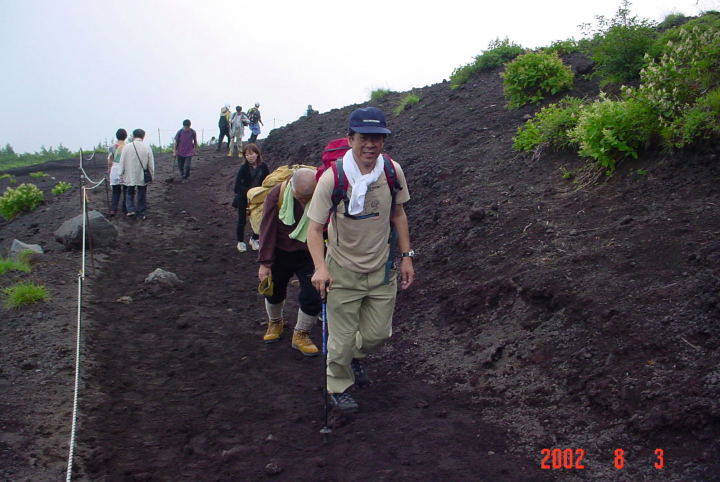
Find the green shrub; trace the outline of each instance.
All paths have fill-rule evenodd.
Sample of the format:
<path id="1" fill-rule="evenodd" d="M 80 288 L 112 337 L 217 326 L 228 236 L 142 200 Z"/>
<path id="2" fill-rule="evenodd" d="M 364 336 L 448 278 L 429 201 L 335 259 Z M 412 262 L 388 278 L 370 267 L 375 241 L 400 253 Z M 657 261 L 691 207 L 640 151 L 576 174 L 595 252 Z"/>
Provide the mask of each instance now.
<path id="1" fill-rule="evenodd" d="M 0 197 L 0 214 L 7 220 L 14 218 L 18 214 L 23 211 L 30 212 L 37 208 L 44 200 L 44 196 L 42 192 L 36 185 L 23 183 L 16 188 L 7 187 L 2 197 Z"/>
<path id="2" fill-rule="evenodd" d="M 63 181 L 59 181 L 51 190 L 52 194 L 57 195 L 61 194 L 71 189 L 72 188 L 72 184 Z"/>
<path id="3" fill-rule="evenodd" d="M 567 40 L 559 41 L 553 41 L 550 46 L 540 49 L 542 52 L 549 53 L 556 53 L 561 56 L 582 51 L 581 50 L 581 47 L 579 42 L 572 38 Z"/>
<path id="4" fill-rule="evenodd" d="M 40 171 L 35 171 L 37 172 L 32 172 L 28 175 L 30 175 L 30 177 L 36 178 L 47 177 L 48 175 L 47 173 Z"/>
<path id="5" fill-rule="evenodd" d="M 389 89 L 383 88 L 379 88 L 372 91 L 370 97 L 370 101 L 372 102 L 376 102 L 393 92 Z"/>
<path id="6" fill-rule="evenodd" d="M 48 295 L 47 289 L 42 285 L 31 282 L 22 282 L 3 290 L 7 298 L 4 306 L 9 309 L 15 309 L 20 307 L 47 299 Z"/>
<path id="7" fill-rule="evenodd" d="M 614 17 L 610 19 L 600 16 L 596 17 L 598 25 L 594 30 L 587 24 L 582 26 L 586 33 L 592 34 L 589 50 L 589 55 L 595 64 L 595 75 L 599 77 L 601 85 L 606 85 L 610 83 L 620 83 L 637 80 L 644 63 L 643 57 L 651 48 L 657 35 L 653 22 L 630 15 L 630 4 L 629 0 L 623 0 Z"/>
<path id="8" fill-rule="evenodd" d="M 657 25 L 657 30 L 661 32 L 669 30 L 680 26 L 688 21 L 690 17 L 686 17 L 684 14 L 678 13 L 674 13 L 666 16 L 662 22 Z"/>
<path id="9" fill-rule="evenodd" d="M 0 258 L 0 276 L 10 271 L 30 272 L 31 268 L 29 263 L 25 260 L 26 261 L 15 261 L 10 259 Z"/>
<path id="10" fill-rule="evenodd" d="M 506 65 L 505 71 L 501 74 L 504 79 L 504 92 L 510 108 L 516 108 L 529 103 L 539 103 L 545 96 L 555 94 L 573 86 L 574 75 L 571 69 L 563 63 L 556 53 L 528 53 L 518 57 Z"/>
<path id="11" fill-rule="evenodd" d="M 699 98 L 693 107 L 685 111 L 681 117 L 674 123 L 672 128 L 663 132 L 667 144 L 681 148 L 700 140 L 709 140 L 720 137 L 720 89 L 715 89 L 704 96 Z"/>
<path id="12" fill-rule="evenodd" d="M 518 129 L 518 133 L 513 139 L 513 148 L 520 151 L 529 151 L 544 143 L 556 150 L 561 150 L 572 146 L 574 142 L 570 137 L 570 132 L 576 127 L 583 104 L 581 99 L 573 97 L 566 97 L 559 102 L 542 108 L 535 116 Z"/>
<path id="13" fill-rule="evenodd" d="M 605 95 L 601 95 L 599 99 L 583 108 L 580 113 L 577 125 L 571 132 L 571 137 L 580 147 L 579 154 L 595 159 L 599 165 L 605 168 L 608 174 L 613 174 L 617 162 L 627 157 L 637 158 L 640 150 L 649 143 L 650 139 L 657 129 L 657 124 L 654 112 L 646 105 L 633 99 L 616 101 L 608 99 Z"/>
<path id="14" fill-rule="evenodd" d="M 475 57 L 475 62 L 456 68 L 450 76 L 451 88 L 455 89 L 468 81 L 474 73 L 488 71 L 500 66 L 521 54 L 524 50 L 520 45 L 512 43 L 507 37 L 503 40 L 497 38 L 490 42 L 487 50 Z"/>
<path id="15" fill-rule="evenodd" d="M 648 53 L 650 58 L 646 60 L 646 65 L 652 61 L 658 61 L 663 54 L 671 53 L 673 45 L 681 41 L 681 31 L 693 31 L 696 27 L 702 32 L 709 30 L 720 30 L 720 15 L 716 12 L 710 12 L 676 27 L 663 32 L 656 40 Z"/>
<path id="16" fill-rule="evenodd" d="M 393 111 L 395 115 L 399 115 L 402 112 L 409 106 L 417 104 L 420 100 L 419 96 L 413 93 L 409 93 L 400 101 Z"/>
<path id="17" fill-rule="evenodd" d="M 11 174 L 7 173 L 5 174 L 0 175 L 0 180 L 7 179 L 11 179 L 14 177 Z"/>
<path id="18" fill-rule="evenodd" d="M 669 41 L 658 61 L 648 60 L 648 64 L 641 73 L 642 84 L 638 88 L 625 90 L 625 95 L 647 105 L 655 111 L 665 144 L 669 147 L 680 147 L 691 143 L 695 137 L 706 138 L 714 132 L 712 114 L 716 97 L 713 92 L 720 87 L 720 77 L 717 73 L 720 65 L 720 22 L 699 25 L 690 22 L 678 29 L 678 41 Z M 697 123 L 704 119 L 711 123 L 706 131 Z M 695 107 L 702 97 L 703 105 Z"/>

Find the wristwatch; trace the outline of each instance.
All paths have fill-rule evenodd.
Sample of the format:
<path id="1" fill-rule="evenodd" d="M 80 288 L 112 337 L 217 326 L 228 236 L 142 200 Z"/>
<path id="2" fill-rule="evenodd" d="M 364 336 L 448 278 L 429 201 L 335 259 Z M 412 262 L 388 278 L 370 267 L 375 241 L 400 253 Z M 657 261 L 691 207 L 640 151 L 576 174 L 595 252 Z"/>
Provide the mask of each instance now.
<path id="1" fill-rule="evenodd" d="M 408 257 L 413 258 L 415 257 L 415 253 L 414 250 L 411 249 L 410 251 L 406 252 L 402 252 L 400 255 L 400 257 Z"/>

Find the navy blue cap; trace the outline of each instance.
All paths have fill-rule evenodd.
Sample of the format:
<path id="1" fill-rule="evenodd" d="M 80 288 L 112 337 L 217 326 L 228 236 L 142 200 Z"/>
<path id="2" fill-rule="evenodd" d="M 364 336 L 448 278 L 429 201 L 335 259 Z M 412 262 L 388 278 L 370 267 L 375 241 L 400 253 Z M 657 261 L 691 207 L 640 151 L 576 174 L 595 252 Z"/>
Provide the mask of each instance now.
<path id="1" fill-rule="evenodd" d="M 375 107 L 368 107 L 357 109 L 351 113 L 349 121 L 349 129 L 359 133 L 368 134 L 374 133 L 383 134 L 390 134 L 391 132 L 386 126 L 386 121 L 384 113 L 379 109 Z"/>

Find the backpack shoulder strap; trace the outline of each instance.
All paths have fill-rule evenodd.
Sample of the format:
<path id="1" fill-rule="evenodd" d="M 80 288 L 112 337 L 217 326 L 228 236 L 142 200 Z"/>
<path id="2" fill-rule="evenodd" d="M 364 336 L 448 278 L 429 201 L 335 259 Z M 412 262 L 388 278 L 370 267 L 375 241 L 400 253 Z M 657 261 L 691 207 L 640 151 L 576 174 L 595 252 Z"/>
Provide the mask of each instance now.
<path id="1" fill-rule="evenodd" d="M 338 204 L 342 201 L 346 202 L 346 211 L 348 201 L 347 196 L 348 182 L 347 177 L 344 172 L 342 158 L 340 158 L 331 164 L 332 172 L 333 172 L 334 186 L 331 196 L 332 205 L 331 212 L 336 212 Z"/>
<path id="2" fill-rule="evenodd" d="M 281 183 L 281 185 L 277 204 L 278 212 L 279 213 L 282 207 L 283 203 L 285 190 L 287 186 L 288 180 L 286 180 Z"/>
<path id="3" fill-rule="evenodd" d="M 393 206 L 394 206 L 396 193 L 403 189 L 397 178 L 397 173 L 392 160 L 388 155 L 382 154 L 384 162 L 384 171 L 391 194 Z"/>

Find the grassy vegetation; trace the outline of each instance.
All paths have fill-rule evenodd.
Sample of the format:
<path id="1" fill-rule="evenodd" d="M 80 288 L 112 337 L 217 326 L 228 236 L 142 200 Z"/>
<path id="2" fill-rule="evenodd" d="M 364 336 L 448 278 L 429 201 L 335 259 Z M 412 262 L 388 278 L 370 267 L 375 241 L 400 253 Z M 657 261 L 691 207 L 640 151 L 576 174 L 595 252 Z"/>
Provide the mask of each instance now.
<path id="1" fill-rule="evenodd" d="M 48 297 L 48 292 L 45 286 L 32 282 L 21 282 L 2 290 L 6 296 L 5 307 L 8 309 L 17 309 L 27 305 L 46 300 Z"/>
<path id="2" fill-rule="evenodd" d="M 31 272 L 31 268 L 30 264 L 26 261 L 16 261 L 4 258 L 0 258 L 0 275 L 3 275 L 10 271 Z"/>
<path id="3" fill-rule="evenodd" d="M 500 66 L 518 56 L 524 51 L 523 47 L 510 41 L 508 38 L 502 40 L 498 38 L 490 43 L 487 50 L 483 51 L 480 55 L 476 56 L 474 62 L 457 68 L 453 72 L 450 77 L 451 88 L 456 89 L 468 81 L 475 73 L 488 71 Z"/>
<path id="4" fill-rule="evenodd" d="M 393 92 L 389 89 L 383 88 L 377 88 L 379 89 L 375 89 L 371 92 L 370 99 L 371 102 L 376 102 Z"/>
<path id="5" fill-rule="evenodd" d="M 28 166 L 42 163 L 50 161 L 79 157 L 80 151 L 72 151 L 61 144 L 56 148 L 51 147 L 49 148 L 42 146 L 40 152 L 31 153 L 17 154 L 9 143 L 0 148 L 0 171 L 12 168 Z M 94 150 L 106 150 L 102 145 L 98 144 Z M 92 152 L 92 149 L 86 152 Z"/>
<path id="6" fill-rule="evenodd" d="M 34 178 L 38 178 L 50 176 L 46 173 L 41 171 L 35 171 L 37 172 L 33 172 L 29 173 L 29 176 Z"/>
<path id="7" fill-rule="evenodd" d="M 405 96 L 400 101 L 393 111 L 396 116 L 405 110 L 410 106 L 414 105 L 420 102 L 420 97 L 414 93 L 410 93 Z"/>

